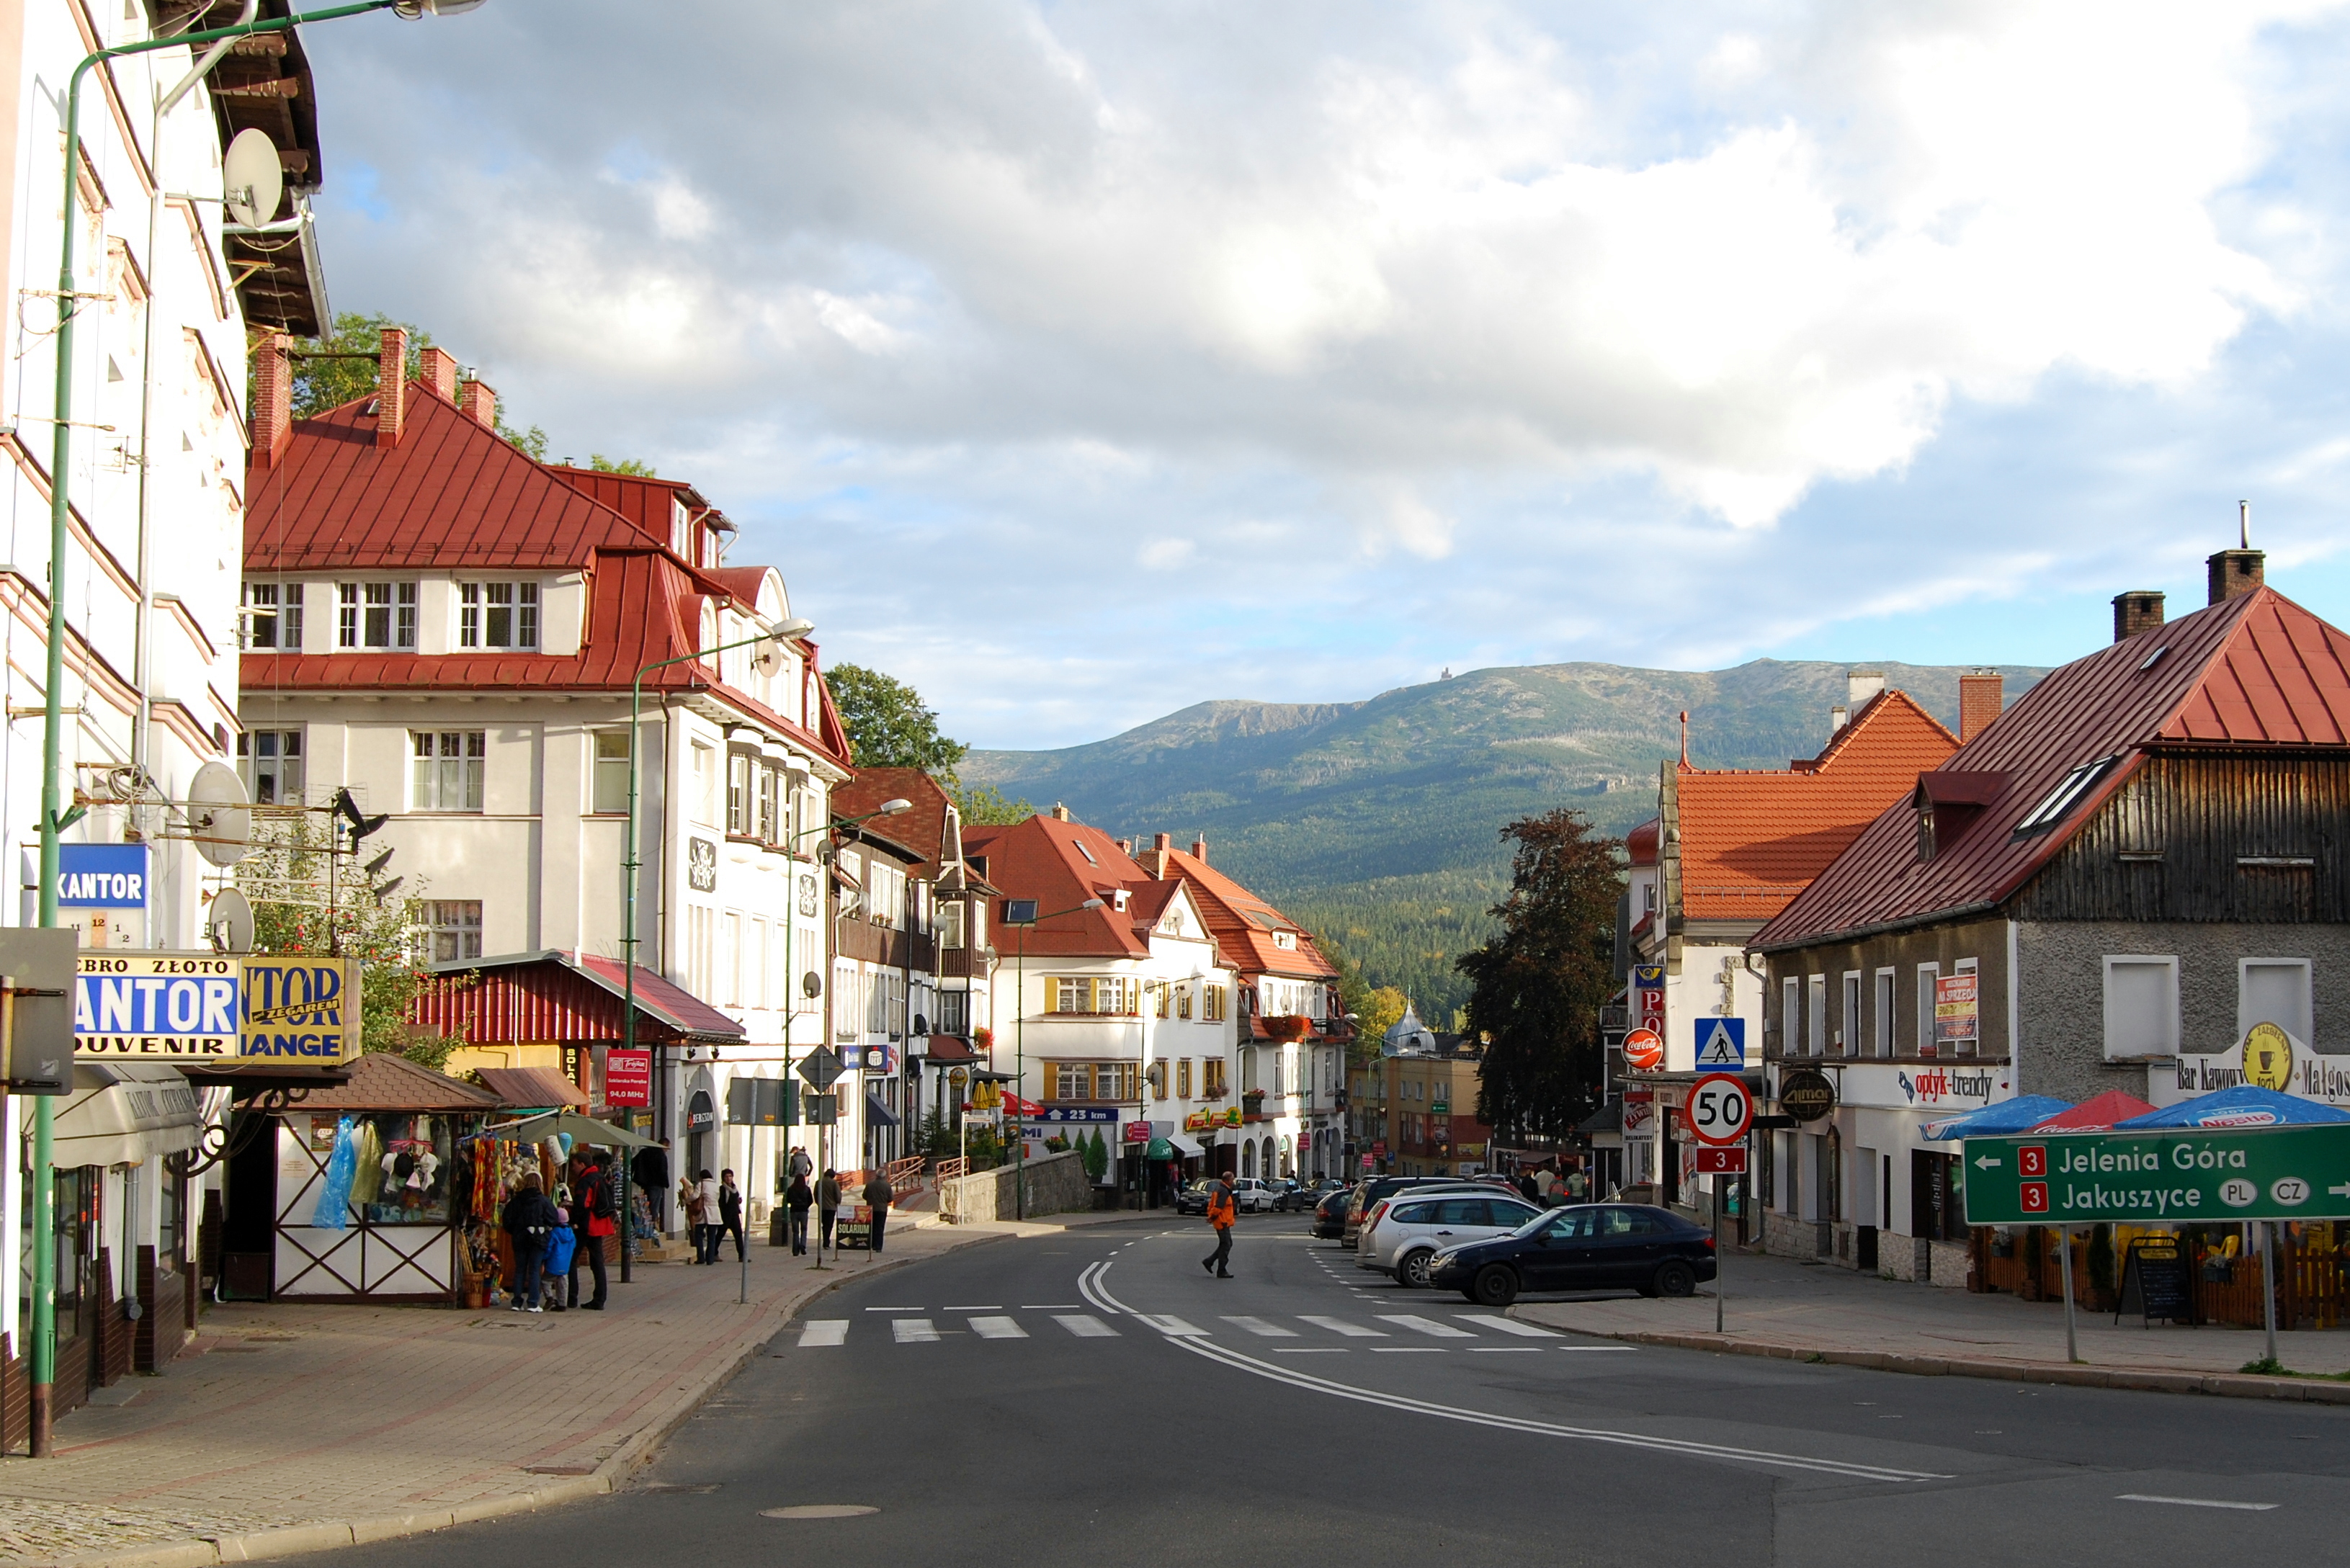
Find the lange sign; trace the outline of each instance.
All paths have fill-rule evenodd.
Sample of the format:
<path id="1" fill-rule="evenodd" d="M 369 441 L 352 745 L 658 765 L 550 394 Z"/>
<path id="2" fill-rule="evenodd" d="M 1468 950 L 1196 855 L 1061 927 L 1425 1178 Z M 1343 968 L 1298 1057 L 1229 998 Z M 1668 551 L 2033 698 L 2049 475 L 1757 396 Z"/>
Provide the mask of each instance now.
<path id="1" fill-rule="evenodd" d="M 232 1065 L 277 1064 L 333 1066 L 359 1054 L 359 969 L 357 961 L 334 958 L 243 956 L 115 950 L 85 951 L 78 957 L 74 1005 L 74 1053 L 78 1058 L 141 1057 Z"/>
<path id="2" fill-rule="evenodd" d="M 2350 1124 L 2240 1130 L 2184 1129 L 2158 1132 L 1970 1138 L 1964 1142 L 1964 1199 L 1969 1225 L 2116 1222 L 2165 1223 L 2350 1218 Z"/>

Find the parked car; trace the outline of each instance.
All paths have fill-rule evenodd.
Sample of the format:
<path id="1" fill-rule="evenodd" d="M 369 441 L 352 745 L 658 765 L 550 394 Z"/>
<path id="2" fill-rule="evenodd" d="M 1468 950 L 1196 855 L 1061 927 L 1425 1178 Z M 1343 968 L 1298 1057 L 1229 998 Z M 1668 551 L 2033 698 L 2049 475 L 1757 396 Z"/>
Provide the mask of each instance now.
<path id="1" fill-rule="evenodd" d="M 1195 1179 L 1184 1183 L 1176 1194 L 1175 1206 L 1177 1214 L 1205 1216 L 1209 1195 L 1212 1182 L 1211 1179 Z"/>
<path id="2" fill-rule="evenodd" d="M 1343 1245 L 1352 1248 L 1357 1245 L 1364 1219 L 1382 1199 L 1407 1189 L 1439 1187 L 1469 1188 L 1475 1184 L 1456 1178 L 1386 1176 L 1366 1179 L 1355 1187 L 1341 1241 Z"/>
<path id="3" fill-rule="evenodd" d="M 1333 1190 L 1345 1190 L 1346 1184 L 1332 1179 L 1324 1179 L 1310 1185 L 1294 1181 L 1287 1183 L 1290 1189 L 1279 1207 L 1286 1210 L 1306 1211 L 1315 1210 L 1323 1199 Z"/>
<path id="4" fill-rule="evenodd" d="M 1493 1192 L 1482 1194 L 1447 1189 L 1427 1197 L 1411 1190 L 1383 1201 L 1367 1222 L 1358 1249 L 1357 1266 L 1394 1277 L 1401 1284 L 1414 1288 L 1429 1285 L 1430 1260 L 1440 1251 L 1511 1233 L 1543 1211 L 1520 1199 Z"/>
<path id="5" fill-rule="evenodd" d="M 1644 1296 L 1688 1296 L 1699 1283 L 1717 1277 L 1715 1239 L 1707 1230 L 1664 1209 L 1629 1204 L 1586 1204 L 1544 1211 L 1507 1235 L 1440 1251 L 1429 1263 L 1430 1282 L 1490 1308 L 1505 1307 L 1523 1293 L 1630 1289 Z"/>
<path id="6" fill-rule="evenodd" d="M 1351 1189 L 1342 1187 L 1325 1195 L 1315 1208 L 1312 1234 L 1315 1239 L 1337 1240 L 1343 1238 L 1347 1210 L 1352 1199 Z"/>
<path id="7" fill-rule="evenodd" d="M 1242 1178 L 1232 1180 L 1235 1208 L 1238 1212 L 1262 1212 L 1274 1208 L 1278 1195 L 1275 1189 L 1262 1179 Z"/>

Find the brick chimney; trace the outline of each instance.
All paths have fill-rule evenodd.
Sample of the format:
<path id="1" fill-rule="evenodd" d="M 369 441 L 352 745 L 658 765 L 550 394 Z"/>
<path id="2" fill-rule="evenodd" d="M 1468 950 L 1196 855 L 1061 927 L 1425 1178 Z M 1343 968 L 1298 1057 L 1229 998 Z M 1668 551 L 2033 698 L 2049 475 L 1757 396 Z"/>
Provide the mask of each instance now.
<path id="1" fill-rule="evenodd" d="M 407 333 L 400 327 L 386 327 L 381 330 L 379 366 L 376 441 L 379 446 L 397 446 L 404 425 Z"/>
<path id="2" fill-rule="evenodd" d="M 2165 594 L 2158 590 L 2130 590 L 2116 596 L 2112 600 L 2114 614 L 2114 642 L 2118 642 L 2165 624 Z"/>
<path id="3" fill-rule="evenodd" d="M 467 379 L 462 385 L 459 399 L 460 409 L 466 416 L 474 420 L 484 427 L 494 431 L 496 427 L 496 410 L 497 396 L 494 389 L 478 379 Z"/>
<path id="4" fill-rule="evenodd" d="M 292 388 L 288 335 L 278 332 L 265 333 L 256 349 L 259 356 L 255 399 L 253 453 L 255 463 L 264 468 L 275 468 L 290 436 Z"/>
<path id="5" fill-rule="evenodd" d="M 1208 848 L 1205 839 L 1202 837 L 1195 839 L 1191 848 L 1192 857 L 1203 864 L 1208 862 Z"/>
<path id="6" fill-rule="evenodd" d="M 2208 605 L 2216 605 L 2259 588 L 2264 581 L 2264 552 L 2247 548 L 2219 551 L 2207 558 L 2208 584 Z"/>
<path id="7" fill-rule="evenodd" d="M 1065 823 L 1072 820 L 1071 815 L 1065 804 L 1056 802 L 1051 810 L 1051 815 L 1054 819 Z"/>
<path id="8" fill-rule="evenodd" d="M 1997 670 L 1979 669 L 1961 676 L 1960 681 L 1960 743 L 1970 742 L 2000 716 L 2003 707 L 2003 677 Z"/>
<path id="9" fill-rule="evenodd" d="M 436 347 L 427 347 L 421 353 L 421 379 L 444 399 L 453 403 L 456 400 L 459 368 L 454 357 Z"/>
<path id="10" fill-rule="evenodd" d="M 1155 835 L 1151 850 L 1148 858 L 1148 863 L 1154 878 L 1165 880 L 1170 872 L 1169 857 L 1171 851 L 1171 835 L 1162 832 Z"/>

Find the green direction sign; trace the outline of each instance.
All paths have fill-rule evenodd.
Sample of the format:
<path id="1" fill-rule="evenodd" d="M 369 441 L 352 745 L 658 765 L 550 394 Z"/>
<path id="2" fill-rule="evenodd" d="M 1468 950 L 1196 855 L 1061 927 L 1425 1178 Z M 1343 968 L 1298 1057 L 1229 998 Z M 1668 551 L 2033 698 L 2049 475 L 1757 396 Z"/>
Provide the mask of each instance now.
<path id="1" fill-rule="evenodd" d="M 1963 1147 L 1965 1210 L 1970 1225 L 2220 1222 L 2350 1218 L 2350 1124 L 2247 1129 L 2182 1129 L 2150 1132 L 1969 1138 Z"/>

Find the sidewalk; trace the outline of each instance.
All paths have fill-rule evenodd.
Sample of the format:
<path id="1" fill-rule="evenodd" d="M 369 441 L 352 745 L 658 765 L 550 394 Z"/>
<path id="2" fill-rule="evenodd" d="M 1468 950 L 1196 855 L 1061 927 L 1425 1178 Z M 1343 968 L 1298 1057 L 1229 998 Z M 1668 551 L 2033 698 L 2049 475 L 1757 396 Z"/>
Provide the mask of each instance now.
<path id="1" fill-rule="evenodd" d="M 1128 1216 L 1076 1213 L 1028 1222 L 947 1227 L 930 1215 L 891 1226 L 880 1262 L 852 1250 L 822 1272 L 781 1248 L 752 1247 L 748 1305 L 736 1303 L 741 1273 L 729 1247 L 720 1266 L 640 1265 L 627 1287 L 613 1274 L 609 1310 L 550 1314 L 273 1303 L 208 1306 L 196 1341 L 158 1377 L 129 1377 L 57 1423 L 55 1459 L 0 1459 L 0 1563 L 216 1563 L 377 1540 L 577 1500 L 609 1490 L 810 1297 L 839 1282 L 981 1241 L 1040 1235 Z"/>
<path id="2" fill-rule="evenodd" d="M 2261 1331 L 2223 1327 L 2143 1326 L 2141 1321 L 2081 1312 L 2075 1321 L 2082 1365 L 2067 1366 L 2063 1303 L 2023 1302 L 2012 1296 L 1888 1281 L 1844 1269 L 1724 1251 L 1725 1334 L 1713 1334 L 1716 1303 L 1709 1286 L 1697 1297 L 1678 1300 L 1629 1298 L 1520 1304 L 1512 1314 L 1547 1326 L 1631 1342 L 1911 1372 L 2350 1404 L 2350 1384 L 2240 1375 L 2239 1368 L 2264 1354 Z M 2350 1331 L 2278 1333 L 2278 1358 L 2295 1372 L 2324 1375 L 2350 1371 Z"/>

